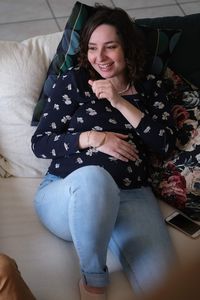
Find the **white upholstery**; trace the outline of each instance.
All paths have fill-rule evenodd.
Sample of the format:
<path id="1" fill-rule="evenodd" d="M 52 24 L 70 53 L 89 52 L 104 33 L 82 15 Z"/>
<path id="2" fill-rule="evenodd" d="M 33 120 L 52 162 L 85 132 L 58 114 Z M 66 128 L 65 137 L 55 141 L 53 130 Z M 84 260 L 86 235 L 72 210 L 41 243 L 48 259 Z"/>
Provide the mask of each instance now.
<path id="1" fill-rule="evenodd" d="M 0 179 L 0 252 L 3 252 L 15 258 L 25 279 L 34 293 L 38 300 L 79 300 L 79 295 L 77 283 L 79 278 L 79 271 L 78 260 L 73 245 L 57 238 L 47 231 L 39 222 L 33 208 L 33 197 L 36 189 L 41 179 L 39 178 L 13 178 Z M 111 272 L 111 285 L 109 289 L 109 296 L 108 300 L 134 300 L 134 295 L 117 259 L 109 252 L 108 259 L 108 265 Z M 179 257 L 183 263 L 199 255 L 200 251 L 200 239 L 196 240 L 191 239 L 176 230 L 170 228 L 170 232 Z M 167 215 L 174 209 L 162 202 L 161 205 L 164 215 Z"/>
<path id="2" fill-rule="evenodd" d="M 61 37 L 61 33 L 51 34 L 51 35 L 36 37 L 20 43 L 12 42 L 0 42 L 0 176 L 5 178 L 0 178 L 0 251 L 5 253 L 16 259 L 22 274 L 38 300 L 79 300 L 78 288 L 79 270 L 78 260 L 73 245 L 57 238 L 50 233 L 40 224 L 33 208 L 33 199 L 35 191 L 46 169 L 49 162 L 36 159 L 30 150 L 30 138 L 35 129 L 30 126 L 34 104 L 36 103 L 49 64 Z M 109 251 L 108 258 L 108 265 L 111 272 L 111 285 L 108 292 L 108 300 L 134 300 L 133 293 L 117 259 Z M 184 262 L 200 254 L 200 239 L 192 240 L 176 230 L 170 228 L 170 232 L 179 257 Z M 162 202 L 161 207 L 164 215 L 168 215 L 174 209 Z M 9 177 L 11 173 L 14 177 Z"/>
<path id="3" fill-rule="evenodd" d="M 20 42 L 4 41 L 0 42 L 0 131 L 0 177 L 4 174 L 9 174 L 21 177 L 37 177 L 42 175 L 45 171 L 49 163 L 48 161 L 38 160 L 33 154 L 30 147 L 30 139 L 36 127 L 30 126 L 34 106 L 38 98 L 51 60 L 54 54 L 59 41 L 60 41 L 62 32 L 44 36 L 40 36 Z"/>

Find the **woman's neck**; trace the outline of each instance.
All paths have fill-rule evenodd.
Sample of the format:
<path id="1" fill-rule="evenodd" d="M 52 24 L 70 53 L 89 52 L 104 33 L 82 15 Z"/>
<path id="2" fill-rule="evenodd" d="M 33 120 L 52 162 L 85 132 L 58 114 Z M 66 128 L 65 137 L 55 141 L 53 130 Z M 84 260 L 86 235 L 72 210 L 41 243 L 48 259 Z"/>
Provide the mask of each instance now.
<path id="1" fill-rule="evenodd" d="M 131 83 L 128 79 L 124 78 L 120 78 L 119 77 L 115 78 L 110 78 L 110 80 L 112 83 L 114 87 L 118 93 L 119 94 L 121 95 L 125 93 L 130 90 Z"/>

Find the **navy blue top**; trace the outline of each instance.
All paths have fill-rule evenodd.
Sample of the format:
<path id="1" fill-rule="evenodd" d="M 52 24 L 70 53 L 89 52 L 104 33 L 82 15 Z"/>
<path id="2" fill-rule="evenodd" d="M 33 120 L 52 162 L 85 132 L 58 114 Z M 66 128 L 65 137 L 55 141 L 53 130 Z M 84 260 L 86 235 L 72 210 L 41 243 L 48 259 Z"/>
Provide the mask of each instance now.
<path id="1" fill-rule="evenodd" d="M 37 157 L 42 158 L 52 159 L 48 172 L 63 178 L 78 168 L 89 165 L 98 165 L 106 169 L 112 176 L 120 188 L 127 189 L 138 187 L 148 184 L 148 175 L 147 164 L 149 150 L 165 155 L 174 147 L 175 141 L 174 127 L 167 98 L 160 79 L 156 79 L 154 75 L 148 75 L 145 81 L 136 87 L 139 94 L 122 96 L 128 101 L 144 112 L 144 116 L 136 129 L 132 126 L 118 110 L 112 107 L 109 101 L 105 99 L 98 99 L 92 91 L 88 83 L 88 73 L 83 69 L 78 67 L 69 70 L 57 79 L 48 96 L 48 100 L 38 126 L 32 138 L 32 149 Z M 104 131 L 110 131 L 129 135 L 128 141 L 136 145 L 139 152 L 139 160 L 124 162 L 92 148 L 79 150 L 79 133 L 90 130 Z"/>

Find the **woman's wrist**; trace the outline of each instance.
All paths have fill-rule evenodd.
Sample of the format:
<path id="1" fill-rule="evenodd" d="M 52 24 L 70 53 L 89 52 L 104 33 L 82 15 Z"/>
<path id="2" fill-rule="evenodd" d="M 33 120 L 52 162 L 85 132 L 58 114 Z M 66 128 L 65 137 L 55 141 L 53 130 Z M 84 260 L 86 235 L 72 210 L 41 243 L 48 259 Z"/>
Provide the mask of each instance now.
<path id="1" fill-rule="evenodd" d="M 88 133 L 88 147 L 91 147 L 96 149 L 103 145 L 105 143 L 106 137 L 106 132 L 99 132 L 92 130 Z"/>
<path id="2" fill-rule="evenodd" d="M 106 132 L 100 132 L 92 130 L 84 132 L 83 131 L 80 135 L 79 140 L 79 149 L 93 148 L 97 149 L 98 148 L 104 144 L 106 139 Z"/>
<path id="3" fill-rule="evenodd" d="M 144 116 L 144 113 L 139 109 L 135 106 L 126 100 L 124 98 L 124 101 L 118 103 L 118 106 L 117 104 L 116 108 L 129 122 L 134 128 L 137 128 L 141 120 Z"/>

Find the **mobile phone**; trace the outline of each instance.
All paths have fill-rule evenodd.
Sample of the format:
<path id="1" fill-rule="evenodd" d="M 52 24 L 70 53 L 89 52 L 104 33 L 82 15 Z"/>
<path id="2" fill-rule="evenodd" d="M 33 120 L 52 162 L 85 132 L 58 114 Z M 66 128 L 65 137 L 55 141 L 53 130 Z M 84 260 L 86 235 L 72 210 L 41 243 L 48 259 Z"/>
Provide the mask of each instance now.
<path id="1" fill-rule="evenodd" d="M 166 223 L 167 223 L 177 229 L 189 236 L 193 238 L 196 238 L 200 236 L 200 225 L 195 222 L 191 219 L 183 214 L 177 211 L 175 211 L 167 217 L 165 219 Z"/>

